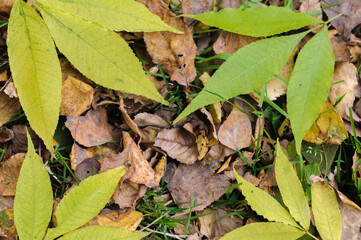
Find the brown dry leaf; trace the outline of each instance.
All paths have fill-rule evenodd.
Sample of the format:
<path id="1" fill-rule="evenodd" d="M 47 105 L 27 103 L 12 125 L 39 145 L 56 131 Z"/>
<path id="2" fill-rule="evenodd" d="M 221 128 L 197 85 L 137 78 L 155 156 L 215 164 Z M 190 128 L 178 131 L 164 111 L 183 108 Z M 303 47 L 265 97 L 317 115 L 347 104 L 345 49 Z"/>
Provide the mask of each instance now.
<path id="1" fill-rule="evenodd" d="M 344 133 L 348 134 L 344 124 L 339 114 L 334 110 L 332 105 L 326 102 L 324 106 L 321 111 L 319 116 L 308 131 L 303 139 L 305 141 L 317 144 L 324 144 L 322 143 L 329 144 L 329 143 L 336 144 L 341 144 L 343 139 L 347 138 Z"/>
<path id="2" fill-rule="evenodd" d="M 4 90 L 4 94 L 5 93 L 11 98 L 18 98 L 17 90 L 16 89 L 14 85 L 13 81 L 9 81 Z"/>
<path id="3" fill-rule="evenodd" d="M 212 10 L 213 2 L 213 0 L 183 0 L 182 3 L 182 12 L 183 14 L 196 15 L 208 12 Z M 186 18 L 185 21 L 188 24 L 194 22 L 194 19 L 188 18 Z"/>
<path id="4" fill-rule="evenodd" d="M 166 158 L 167 157 L 163 156 L 162 157 L 159 161 L 154 170 L 155 170 L 155 174 L 154 179 L 156 180 L 154 180 L 157 185 L 159 185 L 160 181 L 164 175 L 165 170 Z"/>
<path id="5" fill-rule="evenodd" d="M 197 221 L 199 225 L 200 229 L 200 233 L 204 235 L 209 238 L 211 236 L 213 224 L 214 224 L 216 216 L 216 213 L 213 213 L 197 218 Z M 213 209 L 211 208 L 207 208 L 199 214 L 206 214 L 213 211 Z"/>
<path id="6" fill-rule="evenodd" d="M 214 201 L 219 199 L 227 190 L 231 186 L 230 182 L 226 178 L 226 177 L 220 174 L 214 175 L 214 171 L 208 166 L 203 166 L 198 162 L 192 165 L 180 164 L 176 170 L 171 180 L 171 183 L 168 188 L 175 202 L 190 202 L 188 203 L 178 205 L 182 208 L 188 208 L 192 199 L 192 196 L 194 196 L 194 205 L 202 204 L 202 205 L 192 208 L 192 211 L 199 211 L 204 209 L 208 206 Z"/>
<path id="7" fill-rule="evenodd" d="M 5 161 L 1 162 L 0 169 L 0 194 L 5 197 L 11 196 L 15 196 L 16 188 L 16 183 L 15 179 L 18 179 L 20 172 L 21 166 L 26 155 L 27 154 L 21 153 L 19 153 L 12 156 L 12 157 Z"/>
<path id="8" fill-rule="evenodd" d="M 353 28 L 354 28 L 361 23 L 361 1 L 357 0 L 350 0 L 346 1 L 342 0 L 328 0 L 327 3 L 322 1 L 321 4 L 322 7 L 326 7 L 330 5 L 334 5 L 339 4 L 330 8 L 325 8 L 324 11 L 328 17 L 330 19 L 335 17 L 341 13 L 344 14 L 330 22 L 337 30 L 346 42 L 350 37 L 351 32 Z"/>
<path id="9" fill-rule="evenodd" d="M 73 77 L 85 83 L 86 83 L 90 84 L 94 86 L 94 83 L 83 75 L 76 69 L 73 66 L 66 58 L 63 57 L 59 59 L 62 73 L 62 80 L 64 81 L 69 77 Z"/>
<path id="10" fill-rule="evenodd" d="M 221 4 L 220 5 L 220 9 L 229 8 L 239 8 L 241 4 L 241 1 L 239 0 L 223 0 Z"/>
<path id="11" fill-rule="evenodd" d="M 0 211 L 3 211 L 4 210 L 13 208 L 14 202 L 14 197 L 5 197 L 1 195 L 0 196 Z"/>
<path id="12" fill-rule="evenodd" d="M 160 147 L 162 150 L 166 151 L 169 156 L 183 163 L 188 164 L 192 164 L 196 162 L 198 158 L 198 154 L 197 143 L 195 142 L 195 138 L 193 134 L 182 128 L 176 128 L 172 129 L 166 129 L 159 132 L 155 140 L 154 146 Z"/>
<path id="13" fill-rule="evenodd" d="M 360 156 L 357 152 L 356 150 L 355 152 L 352 159 L 353 161 L 352 167 L 353 173 L 353 177 L 356 184 L 358 180 L 360 177 L 361 179 L 361 162 L 357 162 L 360 160 Z"/>
<path id="14" fill-rule="evenodd" d="M 13 209 L 6 209 L 8 210 L 1 211 L 0 214 L 0 230 L 2 233 L 0 232 L 0 239 L 9 240 L 18 239 L 18 236 L 16 232 L 16 228 L 14 222 L 14 216 Z"/>
<path id="15" fill-rule="evenodd" d="M 173 227 L 173 232 L 174 230 L 175 234 L 182 235 L 187 234 L 189 235 L 195 232 L 197 232 L 197 229 L 195 220 L 190 220 L 189 223 L 188 231 L 186 233 L 185 229 L 186 230 L 187 221 L 186 220 L 181 222 L 175 223 L 178 225 L 175 227 Z M 187 210 L 183 210 L 185 211 L 175 214 L 177 215 L 172 216 L 172 219 L 178 220 L 182 219 L 186 219 L 188 217 L 189 211 Z"/>
<path id="16" fill-rule="evenodd" d="M 141 134 L 137 125 L 131 118 L 127 112 L 124 106 L 124 102 L 123 99 L 120 99 L 119 104 L 119 108 L 126 123 L 133 132 L 139 136 L 141 136 Z"/>
<path id="17" fill-rule="evenodd" d="M 236 215 L 232 215 L 223 219 L 219 221 L 216 220 L 218 220 L 224 216 L 230 213 L 230 212 L 225 210 L 221 208 L 217 208 L 217 210 L 218 210 L 216 214 L 215 219 L 217 222 L 213 225 L 212 230 L 211 239 L 218 237 L 224 236 L 224 235 L 233 230 L 242 226 L 243 226 L 243 220 L 237 216 Z"/>
<path id="18" fill-rule="evenodd" d="M 100 169 L 100 163 L 96 160 L 93 158 L 88 158 L 86 159 L 85 159 L 79 164 L 77 166 L 74 173 L 77 178 L 81 181 L 85 179 L 90 176 L 97 175 Z"/>
<path id="19" fill-rule="evenodd" d="M 337 62 L 335 68 L 333 76 L 333 83 L 342 81 L 342 82 L 331 86 L 329 93 L 328 98 L 331 104 L 335 104 L 337 100 L 337 97 L 341 97 L 345 95 L 341 101 L 336 107 L 337 112 L 339 113 L 342 118 L 349 120 L 348 112 L 349 112 L 348 108 L 351 107 L 352 109 L 355 100 L 355 96 L 357 88 L 355 87 L 358 85 L 357 74 L 357 68 L 353 64 L 346 62 Z"/>
<path id="20" fill-rule="evenodd" d="M 249 36 L 241 35 L 224 31 L 220 34 L 220 35 L 217 40 L 213 45 L 214 52 L 217 54 L 223 53 L 227 53 L 232 54 L 236 52 L 239 49 L 247 45 L 260 39 L 261 38 L 257 38 Z"/>
<path id="21" fill-rule="evenodd" d="M 14 98 L 11 98 L 6 94 L 2 92 L 0 92 L 0 126 L 1 126 L 5 123 L 11 120 L 13 116 L 17 113 L 20 107 L 20 103 L 18 99 Z"/>
<path id="22" fill-rule="evenodd" d="M 222 172 L 228 168 L 229 166 L 230 160 L 231 162 L 232 157 L 228 157 L 228 158 L 222 166 L 217 170 L 217 174 L 221 173 Z"/>
<path id="23" fill-rule="evenodd" d="M 216 161 L 218 161 L 223 162 L 225 157 L 235 153 L 236 151 L 221 144 L 217 144 L 217 145 L 212 146 L 210 150 L 205 157 L 204 160 L 205 163 L 210 163 Z"/>
<path id="24" fill-rule="evenodd" d="M 66 116 L 70 115 L 74 117 L 77 117 L 90 108 L 93 99 L 94 89 L 89 85 L 73 77 L 69 76 L 62 84 L 61 96 L 62 102 L 61 100 L 60 114 Z"/>
<path id="25" fill-rule="evenodd" d="M 120 184 L 116 189 L 112 197 L 113 201 L 114 199 L 117 205 L 118 204 L 119 208 L 130 208 L 134 209 L 136 205 L 136 201 L 144 196 L 146 192 L 147 188 L 147 186 L 134 183 L 128 180 L 126 180 Z"/>
<path id="26" fill-rule="evenodd" d="M 41 141 L 34 131 L 29 127 L 27 127 L 24 125 L 13 125 L 12 130 L 14 134 L 14 139 L 12 140 L 11 147 L 13 153 L 26 152 L 27 152 L 28 142 L 27 144 L 27 139 L 26 130 L 28 131 L 30 135 L 35 147 L 36 147 L 40 146 L 41 142 Z"/>
<path id="27" fill-rule="evenodd" d="M 8 80 L 7 75 L 8 71 L 6 70 L 1 73 L 0 74 L 0 82 L 4 82 Z"/>
<path id="28" fill-rule="evenodd" d="M 139 225 L 143 217 L 142 213 L 137 211 L 131 211 L 130 213 L 118 211 L 109 211 L 105 212 L 103 209 L 102 213 L 99 214 L 84 226 L 100 225 L 98 226 L 111 226 L 118 227 L 135 231 L 136 229 Z"/>
<path id="29" fill-rule="evenodd" d="M 201 112 L 205 114 L 215 130 L 214 122 L 218 124 L 219 123 L 221 123 L 222 115 L 222 109 L 221 102 L 217 102 L 212 104 L 211 104 L 208 106 L 209 112 L 203 107 L 201 108 Z M 199 78 L 204 86 L 206 85 L 208 81 L 211 77 L 210 76 L 207 72 L 204 72 Z M 211 115 L 213 120 L 213 122 L 209 116 L 210 115 Z M 214 131 L 214 135 L 216 135 L 216 133 L 216 131 Z M 215 136 L 215 139 L 218 139 L 217 136 Z"/>
<path id="30" fill-rule="evenodd" d="M 0 0 L 0 15 L 2 16 L 9 17 L 10 13 L 14 0 Z"/>
<path id="31" fill-rule="evenodd" d="M 13 139 L 14 137 L 14 132 L 10 129 L 6 128 L 8 127 L 3 126 L 2 128 L 1 126 L 0 133 L 0 143 L 4 143 Z"/>
<path id="32" fill-rule="evenodd" d="M 335 191 L 337 192 L 339 206 L 342 218 L 342 234 L 341 239 L 344 240 L 360 240 L 361 238 L 361 208 L 349 199 L 343 194 L 339 191 Z"/>
<path id="33" fill-rule="evenodd" d="M 228 117 L 223 123 L 219 129 L 218 134 L 218 138 L 221 143 L 226 146 L 234 150 L 240 149 L 248 147 L 252 144 L 252 126 L 248 116 L 236 108 L 234 108 Z"/>
<path id="34" fill-rule="evenodd" d="M 76 117 L 68 116 L 65 125 L 70 131 L 74 139 L 80 144 L 86 147 L 97 146 L 105 143 L 106 142 L 114 140 L 109 130 L 111 126 L 108 122 L 107 117 L 106 110 L 103 108 L 99 108 L 96 110 L 91 110 L 84 116 Z"/>
<path id="35" fill-rule="evenodd" d="M 338 33 L 336 29 L 333 29 L 328 31 L 329 36 L 331 41 L 334 54 L 336 63 L 337 62 L 340 61 L 347 61 L 347 62 L 351 60 L 351 53 L 347 44 L 341 37 Z"/>
<path id="36" fill-rule="evenodd" d="M 199 130 L 196 135 L 198 137 L 196 138 L 197 148 L 199 153 L 198 160 L 200 160 L 204 158 L 208 151 L 209 140 L 208 139 L 204 130 Z"/>
<path id="37" fill-rule="evenodd" d="M 358 45 L 352 45 L 348 46 L 348 47 L 351 53 L 352 57 L 351 61 L 350 62 L 354 63 L 358 61 L 360 57 L 360 53 L 361 49 Z"/>
<path id="38" fill-rule="evenodd" d="M 171 125 L 168 122 L 159 116 L 157 116 L 157 115 L 144 112 L 143 112 L 134 116 L 134 121 L 138 127 L 154 126 L 156 127 L 163 128 L 167 128 Z"/>
<path id="39" fill-rule="evenodd" d="M 196 75 L 194 60 L 197 49 L 193 39 L 192 31 L 187 27 L 182 18 L 178 17 L 170 11 L 167 5 L 160 0 L 148 0 L 146 5 L 150 10 L 153 13 L 157 15 L 167 24 L 185 33 L 183 34 L 178 34 L 167 32 L 162 32 L 144 33 L 144 39 L 149 53 L 152 57 L 154 63 L 159 62 L 165 71 L 170 74 L 171 80 L 176 81 L 181 85 L 188 86 L 194 79 Z"/>

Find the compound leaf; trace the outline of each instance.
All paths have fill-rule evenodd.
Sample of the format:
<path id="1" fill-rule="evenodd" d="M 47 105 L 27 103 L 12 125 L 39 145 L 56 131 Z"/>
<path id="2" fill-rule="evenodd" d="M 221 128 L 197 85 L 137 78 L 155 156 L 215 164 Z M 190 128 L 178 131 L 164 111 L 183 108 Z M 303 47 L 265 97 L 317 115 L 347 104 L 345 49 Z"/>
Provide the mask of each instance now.
<path id="1" fill-rule="evenodd" d="M 305 234 L 305 232 L 291 226 L 282 223 L 268 222 L 264 222 L 260 223 L 252 223 L 236 229 L 230 232 L 219 240 L 235 240 L 233 239 L 242 240 L 255 240 L 253 239 L 262 240 L 274 240 L 285 239 L 290 240 L 297 239 Z"/>
<path id="2" fill-rule="evenodd" d="M 25 240 L 42 239 L 48 226 L 52 214 L 53 204 L 53 196 L 50 178 L 42 161 L 36 153 L 31 138 L 27 132 L 28 151 L 21 168 L 19 177 L 16 188 L 16 193 L 14 203 L 14 218 L 16 229 L 20 239 Z"/>
<path id="3" fill-rule="evenodd" d="M 133 0 L 94 0 L 90 1 L 86 0 L 75 0 L 71 1 L 67 0 L 40 0 L 39 2 L 47 6 L 67 12 L 79 16 L 92 22 L 95 22 L 109 29 L 119 31 L 140 32 L 169 31 L 177 33 L 182 33 L 182 32 L 169 26 L 165 23 L 156 15 L 150 12 L 144 5 Z"/>
<path id="4" fill-rule="evenodd" d="M 143 238 L 148 235 L 147 233 L 132 231 L 127 229 L 123 229 L 118 227 L 110 226 L 86 226 L 88 227 L 81 228 L 71 232 L 60 238 L 58 239 L 62 240 L 85 239 L 108 239 L 129 240 L 139 240 Z"/>
<path id="5" fill-rule="evenodd" d="M 247 8 L 243 10 L 235 8 L 226 8 L 218 12 L 209 12 L 199 15 L 183 15 L 185 16 L 194 18 L 205 24 L 223 29 L 235 33 L 257 37 L 264 36 L 268 36 L 300 28 L 311 24 L 322 23 L 323 21 L 303 13 L 297 13 L 286 7 L 281 7 L 269 6 L 271 7 L 257 8 Z"/>
<path id="6" fill-rule="evenodd" d="M 107 29 L 99 25 L 88 21 L 84 19 L 59 10 L 39 5 L 39 8 L 45 21 L 56 44 L 59 49 L 79 71 L 92 80 L 105 87 L 125 92 L 144 96 L 162 103 L 167 103 L 158 92 L 150 80 L 146 76 L 139 61 L 134 54 L 125 41 L 114 32 Z"/>
<path id="7" fill-rule="evenodd" d="M 279 189 L 281 193 L 284 204 L 287 206 L 291 214 L 295 220 L 299 222 L 304 229 L 308 230 L 310 226 L 310 209 L 304 192 L 300 181 L 297 176 L 297 175 L 288 159 L 285 155 L 280 146 L 279 142 L 277 142 L 276 151 L 276 162 L 275 166 L 276 178 Z"/>
<path id="8" fill-rule="evenodd" d="M 297 44 L 308 32 L 304 32 L 298 34 L 261 40 L 250 44 L 240 49 L 234 54 L 224 63 L 220 67 L 210 79 L 207 83 L 202 91 L 198 95 L 176 119 L 176 122 L 201 107 L 220 101 L 226 100 L 240 94 L 247 94 L 264 83 L 278 73 L 289 57 Z"/>
<path id="9" fill-rule="evenodd" d="M 308 41 L 299 54 L 288 86 L 287 99 L 287 107 L 293 133 L 295 139 L 297 152 L 300 153 L 302 140 L 322 109 L 327 98 L 329 89 L 330 89 L 334 67 L 334 56 L 331 43 L 328 34 L 327 27 L 325 27 L 309 41 Z"/>
<path id="10" fill-rule="evenodd" d="M 21 105 L 31 126 L 41 138 L 44 142 L 47 148 L 52 151 L 53 137 L 57 125 L 61 100 L 61 72 L 60 65 L 55 47 L 52 39 L 44 22 L 34 9 L 21 0 L 16 0 L 13 5 L 9 21 L 7 42 L 9 59 L 13 80 L 18 93 Z"/>
<path id="11" fill-rule="evenodd" d="M 77 228 L 88 222 L 90 220 L 102 209 L 112 195 L 120 179 L 125 173 L 123 166 L 117 168 L 106 171 L 106 172 L 89 177 L 84 180 L 76 187 L 70 190 L 68 194 L 61 200 L 55 212 L 57 224 L 56 228 L 49 229 L 46 239 L 53 239 L 61 235 Z"/>
<path id="12" fill-rule="evenodd" d="M 327 240 L 340 240 L 342 232 L 342 219 L 337 200 L 335 192 L 333 188 L 323 182 L 315 182 L 317 183 L 312 183 L 311 187 L 312 207 L 312 211 L 314 216 L 315 222 L 316 227 L 322 239 Z"/>
<path id="13" fill-rule="evenodd" d="M 235 175 L 238 183 L 241 184 L 239 187 L 242 191 L 242 193 L 245 197 L 248 203 L 252 208 L 255 211 L 260 215 L 264 216 L 266 218 L 271 221 L 275 221 L 293 226 L 298 226 L 297 224 L 286 209 L 282 207 L 280 203 L 266 192 L 256 187 L 251 183 L 250 183 L 244 179 L 233 169 Z"/>

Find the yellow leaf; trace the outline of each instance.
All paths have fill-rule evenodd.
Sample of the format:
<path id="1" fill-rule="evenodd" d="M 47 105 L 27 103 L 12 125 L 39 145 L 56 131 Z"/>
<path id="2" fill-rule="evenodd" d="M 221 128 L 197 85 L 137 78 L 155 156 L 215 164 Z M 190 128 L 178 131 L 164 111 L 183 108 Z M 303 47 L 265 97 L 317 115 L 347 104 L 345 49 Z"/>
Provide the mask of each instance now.
<path id="1" fill-rule="evenodd" d="M 22 1 L 16 0 L 12 9 L 9 21 L 7 42 L 10 66 L 15 85 L 17 89 L 21 105 L 23 108 L 31 126 L 42 139 L 49 150 L 52 150 L 53 137 L 58 121 L 61 98 L 61 73 L 60 66 L 56 51 L 53 42 L 45 24 L 41 18 L 34 9 Z"/>

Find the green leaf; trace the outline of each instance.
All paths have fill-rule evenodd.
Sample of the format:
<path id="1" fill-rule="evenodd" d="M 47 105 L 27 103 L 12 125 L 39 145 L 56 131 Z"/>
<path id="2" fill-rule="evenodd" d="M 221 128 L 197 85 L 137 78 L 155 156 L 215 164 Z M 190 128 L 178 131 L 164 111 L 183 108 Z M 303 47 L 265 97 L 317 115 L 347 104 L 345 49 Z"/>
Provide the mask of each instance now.
<path id="1" fill-rule="evenodd" d="M 278 140 L 276 148 L 276 159 L 275 170 L 277 183 L 282 196 L 283 202 L 288 208 L 293 218 L 300 223 L 300 224 L 304 229 L 308 230 L 310 226 L 310 209 L 304 192 L 300 181 L 297 176 L 297 175 L 288 159 L 282 150 Z"/>
<path id="2" fill-rule="evenodd" d="M 71 1 L 67 0 L 40 0 L 39 2 L 47 6 L 67 12 L 79 16 L 92 22 L 95 22 L 109 29 L 119 31 L 140 32 L 169 31 L 177 33 L 182 33 L 182 32 L 169 26 L 165 23 L 156 15 L 151 13 L 144 5 L 133 0 L 94 0 L 90 1 L 86 0 L 75 0 Z"/>
<path id="3" fill-rule="evenodd" d="M 86 223 L 99 213 L 99 212 L 104 206 L 112 195 L 120 179 L 125 173 L 123 166 L 117 168 L 106 171 L 106 172 L 89 177 L 84 180 L 76 187 L 70 190 L 70 191 L 60 202 L 55 212 L 57 224 L 56 228 L 49 229 L 46 239 L 53 239 L 61 235 L 77 228 Z"/>
<path id="4" fill-rule="evenodd" d="M 297 13 L 286 7 L 279 7 L 269 6 L 271 7 L 257 8 L 247 8 L 243 10 L 232 8 L 226 8 L 218 12 L 209 12 L 199 15 L 185 15 L 183 16 L 195 18 L 205 24 L 223 29 L 235 33 L 257 37 L 264 36 L 268 36 L 300 28 L 311 24 L 322 23 L 323 21 L 303 13 Z"/>
<path id="5" fill-rule="evenodd" d="M 150 80 L 146 76 L 139 61 L 134 54 L 125 41 L 115 33 L 97 24 L 88 21 L 84 19 L 59 10 L 38 5 L 42 15 L 58 48 L 79 71 L 90 79 L 103 86 L 128 93 L 138 94 L 157 101 L 167 104 L 158 92 Z"/>
<path id="6" fill-rule="evenodd" d="M 314 216 L 315 222 L 316 227 L 319 233 L 323 240 L 340 240 L 342 231 L 342 219 L 337 200 L 336 195 L 333 188 L 323 182 L 317 182 L 311 184 L 312 207 L 312 211 Z"/>
<path id="7" fill-rule="evenodd" d="M 14 219 L 17 232 L 21 240 L 25 240 L 42 239 L 48 226 L 52 214 L 53 206 L 53 194 L 49 175 L 41 159 L 36 153 L 31 138 L 27 132 L 28 152 L 22 165 L 18 181 L 17 183 L 14 204 Z"/>
<path id="8" fill-rule="evenodd" d="M 21 0 L 16 0 L 13 5 L 9 21 L 7 42 L 9 59 L 12 75 L 19 96 L 20 102 L 31 126 L 44 142 L 47 148 L 52 151 L 53 137 L 57 125 L 61 100 L 61 72 L 60 65 L 55 47 L 47 28 L 44 22 L 34 9 Z"/>
<path id="9" fill-rule="evenodd" d="M 58 238 L 62 240 L 83 239 L 107 239 L 128 240 L 139 240 L 148 235 L 147 233 L 133 231 L 117 227 L 109 226 L 89 226 L 71 232 L 60 238 Z"/>
<path id="10" fill-rule="evenodd" d="M 266 192 L 256 187 L 251 183 L 248 182 L 244 179 L 233 169 L 235 176 L 236 176 L 237 182 L 241 184 L 239 187 L 242 191 L 242 193 L 245 197 L 248 203 L 257 214 L 262 215 L 269 220 L 279 222 L 293 226 L 298 227 L 297 223 L 294 220 L 286 209 L 281 206 L 281 204 Z"/>
<path id="11" fill-rule="evenodd" d="M 287 97 L 287 107 L 290 119 L 292 129 L 295 139 L 297 152 L 300 153 L 302 140 L 322 109 L 327 98 L 332 79 L 332 75 L 334 68 L 334 57 L 331 43 L 328 34 L 327 27 L 325 27 L 310 40 L 306 44 L 299 54 L 288 86 Z"/>
<path id="12" fill-rule="evenodd" d="M 252 223 L 236 229 L 230 232 L 219 240 L 256 240 L 254 239 L 261 240 L 274 240 L 285 239 L 290 240 L 297 239 L 306 233 L 298 229 L 282 223 L 266 222 L 261 223 Z"/>
<path id="13" fill-rule="evenodd" d="M 267 81 L 277 74 L 286 62 L 297 44 L 308 32 L 304 32 L 295 35 L 266 39 L 254 42 L 240 49 L 234 54 L 224 63 L 220 67 L 210 79 L 204 88 L 185 110 L 178 116 L 174 122 L 176 122 L 201 107 L 223 100 L 228 99 L 240 94 L 247 94 Z"/>

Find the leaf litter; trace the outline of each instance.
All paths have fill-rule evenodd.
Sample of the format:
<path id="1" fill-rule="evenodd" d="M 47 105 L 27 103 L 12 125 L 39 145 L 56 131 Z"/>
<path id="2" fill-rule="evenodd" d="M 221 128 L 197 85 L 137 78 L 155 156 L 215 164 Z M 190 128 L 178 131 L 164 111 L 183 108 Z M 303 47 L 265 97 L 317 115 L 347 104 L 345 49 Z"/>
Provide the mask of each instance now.
<path id="1" fill-rule="evenodd" d="M 213 29 L 198 23 L 190 18 L 181 18 L 179 14 L 199 14 L 218 9 L 241 7 L 240 1 L 225 0 L 218 6 L 218 1 L 183 1 L 176 11 L 174 0 L 170 5 L 159 0 L 142 0 L 141 2 L 166 23 L 185 33 L 158 32 L 139 34 L 120 33 L 133 47 L 134 52 L 146 62 L 143 66 L 158 92 L 173 105 L 168 107 L 143 97 L 116 91 L 110 91 L 96 84 L 77 71 L 65 57 L 60 58 L 62 73 L 62 99 L 60 114 L 64 116 L 60 128 L 69 129 L 67 161 L 77 180 L 82 181 L 88 177 L 122 165 L 126 165 L 126 170 L 107 206 L 85 226 L 100 225 L 116 226 L 134 230 L 138 229 L 149 230 L 151 222 L 143 223 L 148 214 L 138 210 L 150 192 L 166 190 L 171 203 L 175 203 L 184 210 L 181 216 L 171 218 L 181 222 L 171 229 L 171 234 L 182 239 L 218 239 L 234 229 L 250 223 L 250 218 L 244 221 L 243 216 L 250 212 L 245 202 L 231 202 L 236 198 L 243 199 L 239 191 L 229 189 L 235 184 L 234 167 L 239 175 L 252 184 L 272 195 L 277 196 L 274 164 L 274 148 L 280 123 L 268 115 L 257 116 L 251 113 L 259 111 L 264 113 L 268 111 L 259 94 L 250 94 L 255 101 L 239 104 L 239 99 L 230 99 L 228 103 L 220 101 L 192 114 L 179 123 L 173 125 L 172 121 L 180 114 L 176 109 L 185 108 L 186 96 L 173 94 L 177 91 L 185 95 L 195 94 L 198 90 L 192 85 L 204 86 L 214 71 L 206 66 L 220 65 L 225 60 L 213 59 L 201 64 L 197 60 L 218 54 L 233 54 L 239 49 L 261 39 L 223 31 L 208 31 Z M 354 63 L 360 53 L 359 45 L 361 41 L 356 28 L 361 22 L 361 17 L 357 11 L 358 1 L 351 2 L 323 10 L 330 19 L 341 11 L 346 14 L 331 22 L 335 29 L 329 30 L 336 63 L 332 86 L 328 96 L 329 101 L 303 140 L 320 145 L 331 143 L 340 145 L 349 131 L 352 135 L 350 108 L 352 108 L 352 118 L 357 130 L 361 129 L 361 116 L 356 104 L 361 96 L 358 84 L 358 70 Z M 10 123 L 19 110 L 20 104 L 16 97 L 11 97 L 4 91 L 0 91 L 0 122 L 3 126 L 0 133 L 2 153 L 0 193 L 2 199 L 13 198 L 15 191 L 15 180 L 19 173 L 22 159 L 27 149 L 25 130 L 21 122 Z M 300 49 L 301 44 L 277 75 L 265 83 L 265 89 L 259 88 L 271 101 L 283 101 L 295 60 Z M 356 239 L 361 209 L 339 191 L 338 198 L 343 224 L 342 239 Z M 47 164 L 64 167 L 64 163 L 55 163 L 39 138 L 32 133 L 35 146 Z M 308 13 L 318 10 L 325 3 L 315 0 L 303 0 L 297 10 Z M 9 15 L 9 1 L 2 1 L 0 12 L 1 19 Z M 355 181 L 360 178 L 360 168 L 359 157 L 355 157 L 353 167 Z M 284 149 L 289 160 L 295 160 L 292 154 L 292 142 Z M 69 183 L 62 186 L 67 191 L 75 182 L 75 178 L 70 175 L 66 178 Z M 330 0 L 330 4 L 338 4 L 337 0 Z M 2 75 L 6 83 L 8 72 Z M 197 33 L 198 29 L 205 29 L 204 33 Z M 166 203 L 161 201 L 160 206 L 167 207 Z M 186 220 L 190 216 L 194 216 L 193 220 Z M 61 143 L 53 142 L 58 148 Z M 265 166 L 269 169 L 257 169 Z M 151 199 L 159 198 L 155 194 Z"/>

